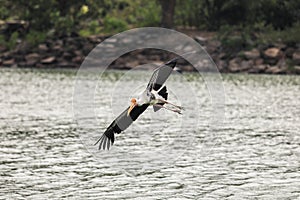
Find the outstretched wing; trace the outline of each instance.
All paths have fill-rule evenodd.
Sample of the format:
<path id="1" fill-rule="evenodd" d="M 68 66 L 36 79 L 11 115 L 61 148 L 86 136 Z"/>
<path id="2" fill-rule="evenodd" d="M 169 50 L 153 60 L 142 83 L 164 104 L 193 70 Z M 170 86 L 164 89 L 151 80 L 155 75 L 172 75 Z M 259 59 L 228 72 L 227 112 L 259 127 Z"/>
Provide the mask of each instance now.
<path id="1" fill-rule="evenodd" d="M 146 110 L 149 105 L 148 104 L 144 104 L 144 105 L 134 107 L 130 113 L 129 117 L 127 115 L 129 107 L 118 116 L 110 125 L 100 138 L 95 144 L 95 145 L 99 143 L 99 150 L 101 149 L 105 150 L 106 148 L 107 150 L 113 145 L 114 141 L 114 134 L 116 133 L 120 133 L 126 129 Z"/>
<path id="2" fill-rule="evenodd" d="M 150 91 L 153 89 L 154 90 L 158 91 L 168 78 L 172 72 L 177 63 L 177 60 L 181 57 L 176 57 L 155 70 L 153 73 L 151 78 L 147 86 L 147 90 Z"/>

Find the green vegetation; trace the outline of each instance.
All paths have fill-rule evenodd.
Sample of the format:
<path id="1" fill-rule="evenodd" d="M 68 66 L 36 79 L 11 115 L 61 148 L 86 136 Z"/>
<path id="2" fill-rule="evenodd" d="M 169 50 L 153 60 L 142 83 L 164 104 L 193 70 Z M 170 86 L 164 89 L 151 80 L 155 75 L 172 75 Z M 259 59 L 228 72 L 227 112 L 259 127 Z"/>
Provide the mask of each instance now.
<path id="1" fill-rule="evenodd" d="M 35 45 L 44 40 L 47 36 L 60 37 L 68 35 L 77 35 L 86 36 L 98 34 L 112 34 L 132 28 L 136 27 L 151 26 L 160 26 L 163 17 L 165 12 L 162 8 L 162 1 L 158 0 L 146 1 L 148 0 L 116 0 L 114 1 L 106 0 L 9 0 L 3 0 L 0 6 L 0 21 L 4 22 L 12 20 L 21 20 L 25 21 L 27 25 L 22 28 L 25 30 L 15 29 L 9 30 L 0 23 L 0 33 L 5 36 L 0 36 L 0 42 L 11 49 L 17 44 L 18 37 L 27 40 L 30 44 Z M 193 27 L 199 30 L 212 31 L 218 31 L 217 36 L 225 46 L 232 47 L 241 46 L 245 48 L 250 48 L 258 43 L 266 43 L 272 41 L 279 41 L 291 43 L 295 43 L 300 41 L 299 35 L 300 29 L 300 0 L 294 0 L 285 1 L 277 0 L 258 0 L 254 1 L 244 0 L 188 0 L 184 1 L 176 0 L 170 0 L 175 4 L 175 10 L 174 15 L 170 19 L 175 26 L 186 27 Z"/>

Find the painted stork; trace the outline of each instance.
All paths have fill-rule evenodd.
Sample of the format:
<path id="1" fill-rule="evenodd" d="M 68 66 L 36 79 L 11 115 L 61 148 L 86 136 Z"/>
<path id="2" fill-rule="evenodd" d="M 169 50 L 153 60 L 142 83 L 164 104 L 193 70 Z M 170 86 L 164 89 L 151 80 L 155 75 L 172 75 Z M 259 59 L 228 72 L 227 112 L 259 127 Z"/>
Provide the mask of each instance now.
<path id="1" fill-rule="evenodd" d="M 181 57 L 176 57 L 159 67 L 154 71 L 150 80 L 145 90 L 136 98 L 132 98 L 130 102 L 130 106 L 117 117 L 109 126 L 103 134 L 98 140 L 95 144 L 96 146 L 99 142 L 99 150 L 108 150 L 113 144 L 115 140 L 115 133 L 120 133 L 130 126 L 149 106 L 153 106 L 154 112 L 155 112 L 162 108 L 172 111 L 176 113 L 181 114 L 183 107 L 179 106 L 167 101 L 168 95 L 166 86 L 163 85 L 174 69 L 177 63 L 177 60 Z M 168 107 L 164 104 L 167 104 L 171 107 Z"/>

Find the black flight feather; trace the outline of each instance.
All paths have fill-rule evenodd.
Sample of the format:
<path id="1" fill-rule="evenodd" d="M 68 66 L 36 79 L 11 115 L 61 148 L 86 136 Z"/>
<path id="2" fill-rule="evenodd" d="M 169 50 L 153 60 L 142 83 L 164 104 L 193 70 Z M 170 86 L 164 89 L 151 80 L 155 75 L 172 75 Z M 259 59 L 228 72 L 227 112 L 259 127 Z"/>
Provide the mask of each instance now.
<path id="1" fill-rule="evenodd" d="M 110 125 L 100 138 L 95 144 L 95 145 L 99 143 L 99 150 L 101 149 L 105 150 L 105 149 L 109 150 L 110 146 L 114 144 L 115 138 L 114 134 L 116 133 L 120 133 L 126 129 L 148 108 L 149 104 L 145 104 L 143 105 L 134 107 L 130 113 L 129 117 L 127 115 L 129 107 L 118 116 Z"/>

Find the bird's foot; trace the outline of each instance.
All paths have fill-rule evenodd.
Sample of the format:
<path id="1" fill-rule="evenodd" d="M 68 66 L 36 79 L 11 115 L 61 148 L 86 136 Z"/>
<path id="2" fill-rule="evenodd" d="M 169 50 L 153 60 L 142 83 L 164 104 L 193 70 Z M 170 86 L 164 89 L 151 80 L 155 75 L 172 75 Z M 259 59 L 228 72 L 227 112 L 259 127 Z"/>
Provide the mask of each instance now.
<path id="1" fill-rule="evenodd" d="M 185 108 L 181 106 L 175 105 L 174 106 L 180 110 L 185 110 Z"/>
<path id="2" fill-rule="evenodd" d="M 168 104 L 179 109 L 180 110 L 185 110 L 184 107 L 177 105 L 165 100 L 159 100 L 163 103 Z"/>
<path id="3" fill-rule="evenodd" d="M 180 109 L 178 108 L 179 109 L 174 108 L 175 107 L 177 106 L 175 106 L 172 108 L 166 107 L 164 108 L 167 108 L 169 110 L 182 115 L 182 110 L 184 109 Z"/>

